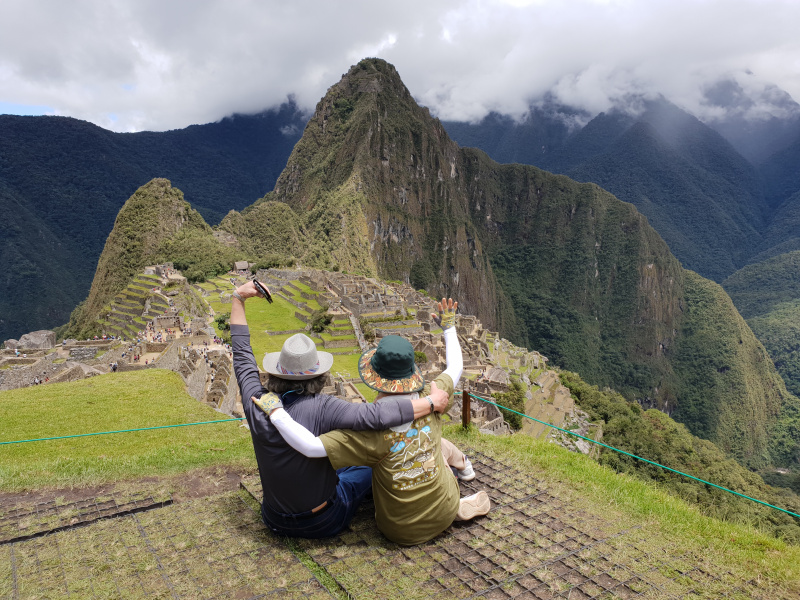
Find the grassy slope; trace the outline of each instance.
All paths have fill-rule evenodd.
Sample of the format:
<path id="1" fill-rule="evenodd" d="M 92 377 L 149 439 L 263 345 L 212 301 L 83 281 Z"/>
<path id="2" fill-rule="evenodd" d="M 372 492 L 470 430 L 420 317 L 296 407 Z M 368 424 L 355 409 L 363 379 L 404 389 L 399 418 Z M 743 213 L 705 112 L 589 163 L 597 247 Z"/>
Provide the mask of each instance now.
<path id="1" fill-rule="evenodd" d="M 790 593 L 800 593 L 800 547 L 792 546 L 743 526 L 704 517 L 696 510 L 652 485 L 618 474 L 582 455 L 574 454 L 545 442 L 521 436 L 501 437 L 485 436 L 448 425 L 445 435 L 458 445 L 496 454 L 532 473 L 555 494 L 577 502 L 582 509 L 606 519 L 644 528 L 652 540 L 653 552 L 669 547 L 712 557 L 704 568 L 730 571 L 736 575 L 765 578 L 769 585 Z M 30 489 L 48 485 L 73 485 L 159 475 L 205 465 L 223 463 L 252 464 L 252 450 L 247 432 L 232 423 L 194 427 L 3 447 L 2 488 L 7 489 Z M 109 375 L 76 383 L 38 387 L 0 395 L 0 417 L 11 426 L 8 433 L 12 438 L 83 431 L 200 420 L 216 415 L 186 395 L 176 374 L 150 370 L 138 372 Z M 20 402 L 38 403 L 39 410 L 24 419 L 15 415 Z M 62 409 L 54 413 L 51 404 L 58 403 Z"/>
<path id="2" fill-rule="evenodd" d="M 275 293 L 272 304 L 254 300 L 247 303 L 247 316 L 253 350 L 259 364 L 266 352 L 279 352 L 284 341 L 295 334 L 269 335 L 267 331 L 303 330 L 306 324 L 293 316 L 298 309 Z M 334 363 L 332 371 L 344 373 L 349 372 L 353 378 L 359 376 L 357 367 L 359 352 L 351 355 L 334 355 Z M 207 297 L 210 305 L 217 314 L 230 312 L 230 305 L 221 303 L 212 296 Z M 213 280 L 219 282 L 221 286 L 231 287 L 224 278 Z M 316 340 L 319 349 L 323 351 L 322 340 Z M 313 301 L 307 301 L 314 306 L 319 304 Z"/>
<path id="3" fill-rule="evenodd" d="M 249 434 L 235 422 L 0 446 L 0 490 L 29 490 L 43 487 L 83 485 L 173 473 L 216 464 L 255 466 Z M 3 424 L 0 442 L 224 419 L 228 417 L 198 402 L 187 394 L 181 376 L 170 371 L 145 370 L 105 375 L 76 382 L 24 388 L 0 393 L 0 420 Z"/>

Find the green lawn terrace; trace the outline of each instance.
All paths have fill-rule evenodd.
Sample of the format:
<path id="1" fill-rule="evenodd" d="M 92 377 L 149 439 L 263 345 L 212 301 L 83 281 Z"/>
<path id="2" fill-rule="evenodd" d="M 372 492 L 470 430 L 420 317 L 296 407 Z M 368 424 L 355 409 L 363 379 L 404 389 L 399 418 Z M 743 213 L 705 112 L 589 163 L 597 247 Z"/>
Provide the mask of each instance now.
<path id="1" fill-rule="evenodd" d="M 174 472 L 217 464 L 251 465 L 253 460 L 249 436 L 236 422 L 211 425 L 66 439 L 0 446 L 0 490 L 21 491 L 49 487 L 80 486 Z M 0 441 L 35 439 L 225 419 L 226 416 L 199 402 L 187 392 L 185 383 L 177 373 L 161 368 L 114 373 L 68 383 L 56 383 L 7 391 L 0 394 Z"/>

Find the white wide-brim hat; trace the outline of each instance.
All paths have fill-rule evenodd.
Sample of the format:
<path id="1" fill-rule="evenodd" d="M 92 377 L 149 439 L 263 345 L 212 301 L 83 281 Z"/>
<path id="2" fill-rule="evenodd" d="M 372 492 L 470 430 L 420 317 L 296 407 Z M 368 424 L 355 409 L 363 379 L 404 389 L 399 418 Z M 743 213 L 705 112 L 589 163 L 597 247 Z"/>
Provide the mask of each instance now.
<path id="1" fill-rule="evenodd" d="M 317 350 L 316 346 L 312 339 L 301 333 L 292 336 L 285 341 L 280 352 L 267 353 L 263 360 L 263 367 L 266 372 L 279 378 L 293 380 L 307 380 L 325 374 L 333 365 L 333 355 L 327 352 Z"/>

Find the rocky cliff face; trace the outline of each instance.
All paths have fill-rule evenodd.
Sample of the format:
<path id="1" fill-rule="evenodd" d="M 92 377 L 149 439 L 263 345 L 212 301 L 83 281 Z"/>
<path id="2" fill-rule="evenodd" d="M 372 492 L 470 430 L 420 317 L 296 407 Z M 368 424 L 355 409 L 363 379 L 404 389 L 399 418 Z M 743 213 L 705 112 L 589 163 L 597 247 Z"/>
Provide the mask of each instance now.
<path id="1" fill-rule="evenodd" d="M 429 273 L 425 286 L 431 294 L 458 297 L 467 311 L 478 315 L 490 327 L 497 325 L 497 283 L 470 213 L 465 178 L 461 170 L 462 152 L 447 136 L 441 124 L 415 103 L 393 66 L 381 61 L 363 61 L 351 69 L 321 100 L 276 185 L 273 198 L 291 205 L 297 212 L 316 211 L 316 221 L 308 223 L 311 229 L 331 231 L 330 248 L 336 262 L 342 270 L 363 271 L 389 279 L 409 282 L 412 269 Z"/>

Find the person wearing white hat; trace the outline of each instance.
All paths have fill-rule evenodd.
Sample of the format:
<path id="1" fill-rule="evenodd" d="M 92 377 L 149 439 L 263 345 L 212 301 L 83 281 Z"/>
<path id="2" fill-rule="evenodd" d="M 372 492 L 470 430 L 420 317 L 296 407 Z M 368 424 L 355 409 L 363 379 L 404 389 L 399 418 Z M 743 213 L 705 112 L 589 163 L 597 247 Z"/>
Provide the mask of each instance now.
<path id="1" fill-rule="evenodd" d="M 350 467 L 334 470 L 329 461 L 305 457 L 290 447 L 283 439 L 267 416 L 270 409 L 280 405 L 298 422 L 317 435 L 337 429 L 382 430 L 446 408 L 449 394 L 434 387 L 428 396 L 411 401 L 407 399 L 387 404 L 353 404 L 321 392 L 334 358 L 329 352 L 318 351 L 312 339 L 299 332 L 285 341 L 280 352 L 266 353 L 262 364 L 269 377 L 263 387 L 251 345 L 245 310 L 245 300 L 262 295 L 251 281 L 234 290 L 230 318 L 234 371 L 241 391 L 242 403 L 250 430 L 263 489 L 262 518 L 270 529 L 283 535 L 313 538 L 335 535 L 348 525 L 360 503 L 371 488 L 371 469 L 367 467 Z"/>
<path id="2" fill-rule="evenodd" d="M 286 411 L 274 406 L 270 411 L 270 419 L 287 441 L 300 452 L 310 457 L 327 457 L 333 466 L 369 465 L 374 467 L 372 472 L 376 522 L 381 532 L 394 542 L 405 545 L 413 545 L 426 542 L 445 530 L 455 520 L 467 520 L 489 513 L 492 503 L 484 490 L 461 499 L 457 479 L 470 480 L 475 476 L 471 463 L 455 445 L 442 438 L 442 425 L 438 414 L 430 414 L 384 431 L 334 431 L 317 436 L 298 425 Z M 414 350 L 409 341 L 401 336 L 391 335 L 382 338 L 377 347 L 363 353 L 359 363 L 359 372 L 365 384 L 379 391 L 378 403 L 402 397 L 414 397 L 425 388 L 425 382 L 414 362 Z M 447 367 L 431 384 L 452 393 L 463 371 L 463 358 L 455 327 L 456 301 L 443 299 L 438 306 L 440 315 L 434 318 L 442 327 L 445 340 Z"/>

